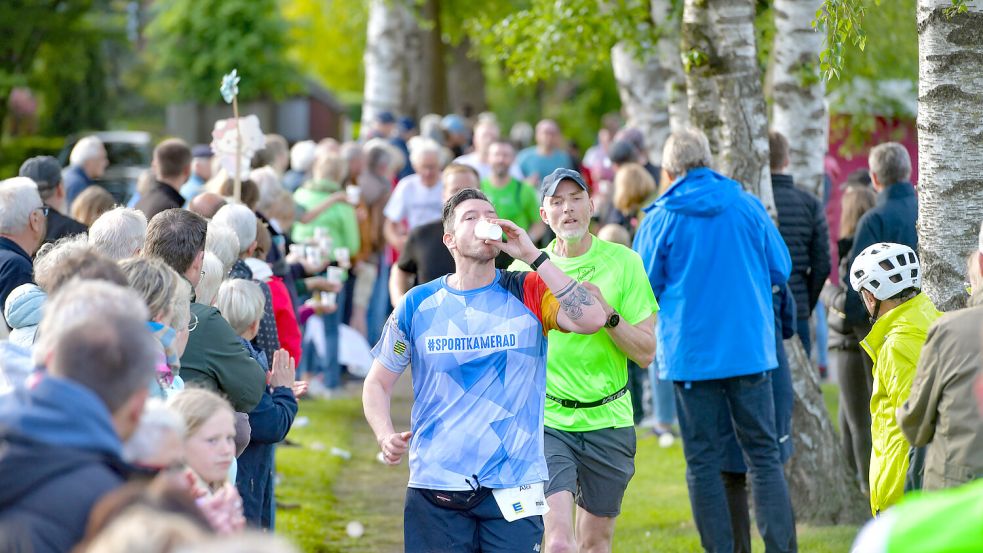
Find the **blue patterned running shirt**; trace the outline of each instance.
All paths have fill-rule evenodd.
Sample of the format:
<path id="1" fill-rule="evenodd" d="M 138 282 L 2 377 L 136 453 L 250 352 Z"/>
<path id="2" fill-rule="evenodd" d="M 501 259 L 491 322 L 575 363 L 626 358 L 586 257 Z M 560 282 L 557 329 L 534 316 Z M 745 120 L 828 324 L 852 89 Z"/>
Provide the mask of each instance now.
<path id="1" fill-rule="evenodd" d="M 372 355 L 387 369 L 400 374 L 410 365 L 415 398 L 411 416 L 410 469 L 409 487 L 439 490 L 468 490 L 475 474 L 481 487 L 507 488 L 549 480 L 543 449 L 543 429 L 547 332 L 557 328 L 558 303 L 537 273 L 498 271 L 491 285 L 466 292 L 450 288 L 443 277 L 412 289 L 388 321 Z"/>

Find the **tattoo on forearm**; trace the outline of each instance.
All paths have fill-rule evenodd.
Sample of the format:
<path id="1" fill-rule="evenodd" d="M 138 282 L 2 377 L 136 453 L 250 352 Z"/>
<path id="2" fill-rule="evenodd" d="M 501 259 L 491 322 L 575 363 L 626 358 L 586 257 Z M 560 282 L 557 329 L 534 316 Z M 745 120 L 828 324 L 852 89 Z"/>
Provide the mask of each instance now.
<path id="1" fill-rule="evenodd" d="M 578 284 L 576 280 L 571 280 L 567 285 L 554 295 L 557 299 L 561 299 L 566 295 Z"/>
<path id="2" fill-rule="evenodd" d="M 582 307 L 594 305 L 596 301 L 592 294 L 583 286 L 577 283 L 567 295 L 563 297 L 560 303 L 561 308 L 571 321 L 575 321 L 581 319 L 583 315 Z"/>

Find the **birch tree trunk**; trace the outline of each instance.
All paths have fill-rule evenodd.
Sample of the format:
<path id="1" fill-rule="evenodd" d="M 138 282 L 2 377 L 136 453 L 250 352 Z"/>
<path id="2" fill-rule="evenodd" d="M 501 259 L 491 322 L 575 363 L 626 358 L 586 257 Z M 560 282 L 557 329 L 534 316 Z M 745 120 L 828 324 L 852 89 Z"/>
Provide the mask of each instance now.
<path id="1" fill-rule="evenodd" d="M 742 183 L 746 189 L 759 198 L 774 219 L 776 213 L 770 180 L 767 115 L 758 65 L 754 26 L 755 0 L 685 0 L 682 29 L 682 55 L 687 71 L 686 79 L 691 123 L 705 131 L 710 141 L 716 169 Z"/>
<path id="2" fill-rule="evenodd" d="M 967 2 L 967 13 L 945 16 L 943 10 L 951 5 L 950 0 L 918 0 L 917 25 L 919 36 L 919 99 L 918 106 L 919 214 L 918 225 L 920 260 L 923 268 L 923 288 L 941 311 L 963 307 L 967 298 L 964 287 L 965 257 L 977 248 L 977 238 L 983 213 L 983 3 Z"/>
<path id="3" fill-rule="evenodd" d="M 794 400 L 792 426 L 794 452 L 786 467 L 786 477 L 797 521 L 818 525 L 857 524 L 869 518 L 868 504 L 847 468 L 843 453 L 824 402 L 816 372 L 797 335 L 783 342 L 792 374 Z"/>
<path id="4" fill-rule="evenodd" d="M 790 150 L 790 164 L 787 172 L 792 175 L 797 186 L 822 199 L 824 183 L 824 156 L 827 150 L 825 124 L 827 116 L 824 98 L 825 89 L 819 67 L 819 56 L 822 45 L 822 35 L 811 28 L 811 22 L 816 12 L 823 5 L 823 0 L 775 0 L 773 7 L 776 28 L 773 52 L 772 94 L 773 104 L 772 127 L 788 139 Z"/>
<path id="5" fill-rule="evenodd" d="M 411 29 L 408 25 L 412 18 L 405 5 L 400 0 L 371 0 L 367 30 L 367 39 L 364 57 L 365 75 L 364 96 L 362 112 L 362 129 L 368 129 L 379 113 L 384 111 L 401 112 L 404 95 L 404 79 L 406 59 L 404 54 L 407 35 Z"/>
<path id="6" fill-rule="evenodd" d="M 656 165 L 661 165 L 662 148 L 671 130 L 683 127 L 688 120 L 684 82 L 679 54 L 677 26 L 669 20 L 670 8 L 668 0 L 651 0 L 650 9 L 652 23 L 661 33 L 654 52 L 640 60 L 636 59 L 630 47 L 623 43 L 616 44 L 611 51 L 613 72 L 617 83 L 628 126 L 639 129 L 645 138 L 649 160 Z"/>

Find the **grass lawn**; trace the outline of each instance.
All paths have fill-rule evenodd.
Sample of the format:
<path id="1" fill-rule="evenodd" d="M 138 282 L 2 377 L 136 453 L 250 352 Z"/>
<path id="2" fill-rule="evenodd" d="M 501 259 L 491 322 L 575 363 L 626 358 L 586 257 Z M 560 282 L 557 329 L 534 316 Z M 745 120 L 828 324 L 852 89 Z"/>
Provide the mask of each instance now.
<path id="1" fill-rule="evenodd" d="M 277 514 L 277 531 L 292 538 L 305 552 L 401 552 L 402 505 L 407 475 L 405 464 L 394 469 L 375 462 L 376 445 L 362 416 L 359 398 L 326 401 L 303 401 L 299 415 L 309 417 L 310 425 L 290 431 L 290 439 L 303 447 L 279 447 L 277 453 L 277 468 L 283 480 L 276 493 L 281 506 Z M 692 519 L 685 480 L 685 466 L 680 442 L 667 449 L 660 448 L 655 438 L 640 434 L 636 459 L 636 473 L 628 489 L 615 535 L 614 552 L 691 552 L 700 550 L 698 537 Z M 799 525 L 798 532 L 800 552 L 847 552 L 858 530 L 852 526 L 814 527 Z M 394 398 L 393 411 L 397 427 L 405 426 L 409 405 L 409 399 Z M 345 535 L 345 525 L 354 519 L 364 523 L 365 535 L 358 540 Z M 835 425 L 836 421 L 836 385 L 826 384 L 823 391 Z M 352 459 L 346 461 L 329 453 L 333 446 L 352 452 Z M 764 551 L 762 542 L 754 535 L 754 551 Z"/>

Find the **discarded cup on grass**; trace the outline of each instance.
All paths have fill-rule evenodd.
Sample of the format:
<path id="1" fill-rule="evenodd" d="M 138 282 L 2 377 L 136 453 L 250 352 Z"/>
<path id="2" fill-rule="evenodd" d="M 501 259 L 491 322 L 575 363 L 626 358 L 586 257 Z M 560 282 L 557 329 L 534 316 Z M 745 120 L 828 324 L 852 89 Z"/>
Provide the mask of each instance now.
<path id="1" fill-rule="evenodd" d="M 364 526 L 358 521 L 350 521 L 346 526 L 346 532 L 349 537 L 354 538 L 360 538 L 364 533 Z"/>
<path id="2" fill-rule="evenodd" d="M 350 460 L 352 456 L 350 452 L 346 450 L 336 447 L 332 447 L 330 450 L 330 454 L 337 457 L 341 458 L 345 460 Z"/>

